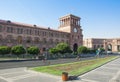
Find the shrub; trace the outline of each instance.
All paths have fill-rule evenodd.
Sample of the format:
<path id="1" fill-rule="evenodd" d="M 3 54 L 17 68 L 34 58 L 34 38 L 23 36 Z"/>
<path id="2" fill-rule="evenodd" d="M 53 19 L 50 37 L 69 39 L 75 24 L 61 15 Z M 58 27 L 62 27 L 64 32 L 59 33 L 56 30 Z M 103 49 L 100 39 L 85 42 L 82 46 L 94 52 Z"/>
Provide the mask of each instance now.
<path id="1" fill-rule="evenodd" d="M 77 51 L 78 51 L 79 54 L 84 54 L 88 52 L 88 51 L 87 47 L 83 46 L 80 46 Z"/>
<path id="2" fill-rule="evenodd" d="M 0 46 L 0 54 L 2 55 L 9 54 L 11 52 L 11 48 L 7 46 Z"/>
<path id="3" fill-rule="evenodd" d="M 61 43 L 57 44 L 56 48 L 58 51 L 58 52 L 62 54 L 67 53 L 71 53 L 72 51 L 67 43 Z"/>
<path id="4" fill-rule="evenodd" d="M 38 55 L 40 51 L 39 52 L 39 48 L 35 46 L 32 46 L 28 48 L 27 51 L 28 53 L 34 55 Z"/>
<path id="5" fill-rule="evenodd" d="M 53 54 L 57 54 L 58 53 L 58 49 L 56 48 L 51 48 L 50 50 L 49 48 L 49 53 Z"/>
<path id="6" fill-rule="evenodd" d="M 25 54 L 26 52 L 26 51 L 23 46 L 19 45 L 15 46 L 13 46 L 12 49 L 12 54 L 14 54 L 18 56 L 22 54 Z"/>

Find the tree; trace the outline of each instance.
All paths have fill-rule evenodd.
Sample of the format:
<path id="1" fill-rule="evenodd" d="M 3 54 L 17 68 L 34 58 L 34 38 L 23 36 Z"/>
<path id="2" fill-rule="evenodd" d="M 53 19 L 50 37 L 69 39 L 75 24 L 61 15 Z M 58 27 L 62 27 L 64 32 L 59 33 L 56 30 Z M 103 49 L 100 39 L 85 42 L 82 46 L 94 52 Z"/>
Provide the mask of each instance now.
<path id="1" fill-rule="evenodd" d="M 27 51 L 28 53 L 34 55 L 38 55 L 40 51 L 39 52 L 39 48 L 35 46 L 32 46 L 28 48 Z"/>
<path id="2" fill-rule="evenodd" d="M 84 54 L 88 52 L 88 51 L 87 47 L 83 46 L 80 46 L 77 51 L 78 51 L 79 54 Z"/>
<path id="3" fill-rule="evenodd" d="M 50 50 L 49 48 L 49 53 L 54 54 L 58 53 L 58 49 L 56 48 L 51 48 Z"/>
<path id="4" fill-rule="evenodd" d="M 11 52 L 11 48 L 7 46 L 0 46 L 0 54 L 2 55 L 9 54 Z"/>
<path id="5" fill-rule="evenodd" d="M 104 52 L 106 50 L 104 48 L 100 48 L 101 52 Z"/>
<path id="6" fill-rule="evenodd" d="M 22 54 L 25 54 L 26 52 L 26 51 L 23 46 L 19 45 L 15 46 L 13 46 L 11 52 L 12 50 L 12 54 L 14 54 L 18 56 Z"/>
<path id="7" fill-rule="evenodd" d="M 58 52 L 62 54 L 67 53 L 71 53 L 72 51 L 69 46 L 68 44 L 64 43 L 61 43 L 57 44 L 56 48 L 58 51 Z"/>

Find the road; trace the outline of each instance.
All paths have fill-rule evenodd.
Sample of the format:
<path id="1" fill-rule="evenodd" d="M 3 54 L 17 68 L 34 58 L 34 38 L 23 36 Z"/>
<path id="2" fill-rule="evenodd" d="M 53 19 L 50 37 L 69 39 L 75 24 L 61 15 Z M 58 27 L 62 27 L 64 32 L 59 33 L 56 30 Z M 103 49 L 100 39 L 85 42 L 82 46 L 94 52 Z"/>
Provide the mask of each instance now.
<path id="1" fill-rule="evenodd" d="M 48 60 L 45 62 L 41 60 L 16 60 L 4 61 L 0 61 L 0 69 L 5 69 L 12 68 L 25 67 L 31 67 L 42 66 L 49 65 L 58 64 L 67 63 L 79 61 L 85 60 L 94 59 L 94 57 L 90 57 L 86 58 L 81 58 L 80 60 L 76 60 L 76 58 L 70 58 L 62 59 Z"/>
<path id="2" fill-rule="evenodd" d="M 0 72 L 0 82 L 64 82 L 61 80 L 61 76 L 56 76 L 44 73 L 37 72 L 30 70 L 26 67 L 19 67 L 21 68 L 1 69 Z M 115 59 L 115 60 L 108 63 L 93 70 L 78 77 L 78 79 L 74 80 L 70 80 L 66 82 L 120 82 L 120 57 L 117 59 Z M 61 59 L 57 60 L 50 60 L 53 62 L 61 63 L 59 62 L 57 61 L 66 62 L 64 61 L 68 60 L 68 62 L 77 61 L 74 59 Z M 27 62 L 31 63 L 29 61 L 25 61 L 23 62 Z M 35 61 L 38 62 L 43 62 L 41 61 Z M 86 58 L 82 60 L 88 59 Z M 32 62 L 34 62 L 33 60 Z M 72 61 L 69 61 L 70 60 Z"/>

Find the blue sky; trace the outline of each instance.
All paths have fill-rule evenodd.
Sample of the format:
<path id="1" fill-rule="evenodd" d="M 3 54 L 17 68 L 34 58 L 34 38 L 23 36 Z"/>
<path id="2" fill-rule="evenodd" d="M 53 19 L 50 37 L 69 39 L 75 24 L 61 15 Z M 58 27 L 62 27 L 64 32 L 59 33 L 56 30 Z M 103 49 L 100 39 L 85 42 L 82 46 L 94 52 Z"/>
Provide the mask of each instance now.
<path id="1" fill-rule="evenodd" d="M 0 3 L 0 19 L 10 20 L 13 21 L 26 23 L 31 24 L 35 24 L 41 26 L 50 27 L 54 29 L 57 29 L 59 25 L 59 20 L 58 20 L 60 17 L 71 13 L 72 14 L 76 15 L 81 17 L 81 24 L 83 31 L 84 38 L 120 38 L 120 0 L 1 0 Z"/>

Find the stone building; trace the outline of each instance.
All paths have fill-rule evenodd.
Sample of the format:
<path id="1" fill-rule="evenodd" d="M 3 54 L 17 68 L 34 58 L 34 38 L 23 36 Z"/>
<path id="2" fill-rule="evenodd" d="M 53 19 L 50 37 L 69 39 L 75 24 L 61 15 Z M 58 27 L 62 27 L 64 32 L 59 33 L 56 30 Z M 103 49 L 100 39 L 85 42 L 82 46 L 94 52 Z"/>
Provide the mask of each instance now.
<path id="1" fill-rule="evenodd" d="M 78 46 L 82 45 L 83 38 L 82 31 L 80 24 L 80 17 L 75 16 L 71 14 L 60 18 L 60 25 L 58 29 L 58 30 L 51 29 L 50 27 L 39 27 L 41 26 L 27 24 L 15 22 L 8 20 L 0 20 L 0 46 L 2 45 L 6 45 L 12 47 L 10 46 L 19 45 L 23 45 L 25 47 L 33 46 L 37 46 L 42 50 L 48 49 L 55 46 L 57 44 L 61 42 L 63 42 L 68 43 L 73 50 L 76 51 Z"/>
<path id="2" fill-rule="evenodd" d="M 87 47 L 92 49 L 103 48 L 108 51 L 112 51 L 115 52 L 120 51 L 120 38 L 104 39 L 96 38 L 92 38 L 88 39 L 84 39 L 83 41 L 83 45 Z"/>

